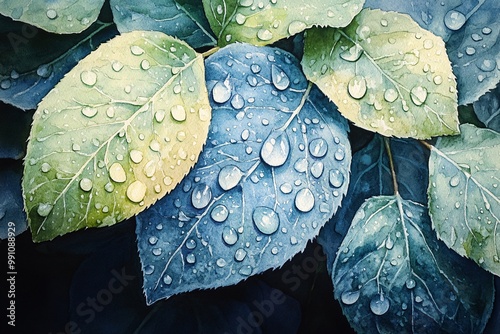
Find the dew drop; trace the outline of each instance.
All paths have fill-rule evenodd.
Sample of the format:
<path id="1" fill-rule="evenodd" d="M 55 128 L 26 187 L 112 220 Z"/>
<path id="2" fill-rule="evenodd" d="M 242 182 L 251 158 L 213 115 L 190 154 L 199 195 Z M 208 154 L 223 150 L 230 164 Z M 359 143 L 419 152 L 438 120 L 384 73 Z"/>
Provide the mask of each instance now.
<path id="1" fill-rule="evenodd" d="M 46 173 L 50 171 L 51 169 L 51 168 L 50 164 L 49 164 L 45 162 L 45 164 L 44 162 L 41 166 L 41 171 L 44 173 Z"/>
<path id="2" fill-rule="evenodd" d="M 145 51 L 139 46 L 135 45 L 134 45 L 130 47 L 130 50 L 132 54 L 136 56 L 140 56 L 140 55 L 144 54 Z"/>
<path id="3" fill-rule="evenodd" d="M 49 64 L 41 64 L 37 69 L 37 75 L 38 75 L 43 78 L 49 78 L 52 73 L 52 66 Z"/>
<path id="4" fill-rule="evenodd" d="M 191 201 L 193 206 L 197 209 L 202 209 L 206 207 L 210 202 L 212 198 L 212 191 L 210 187 L 206 184 L 204 183 L 200 183 L 195 186 L 191 194 Z"/>
<path id="5" fill-rule="evenodd" d="M 196 248 L 196 241 L 193 239 L 188 239 L 186 242 L 186 247 L 191 250 L 195 248 Z"/>
<path id="6" fill-rule="evenodd" d="M 424 39 L 423 45 L 424 49 L 427 49 L 428 50 L 433 48 L 434 44 L 432 40 L 428 39 L 426 39 L 425 41 Z"/>
<path id="7" fill-rule="evenodd" d="M 11 87 L 11 83 L 10 79 L 5 79 L 0 82 L 0 88 L 5 90 L 10 88 Z"/>
<path id="8" fill-rule="evenodd" d="M 127 196 L 129 200 L 135 203 L 137 203 L 141 202 L 144 198 L 146 193 L 147 187 L 144 183 L 138 180 L 136 180 L 128 186 L 126 193 Z"/>
<path id="9" fill-rule="evenodd" d="M 290 35 L 294 35 L 299 33 L 306 29 L 307 27 L 307 26 L 304 22 L 300 21 L 293 21 L 289 24 L 288 28 L 288 32 Z"/>
<path id="10" fill-rule="evenodd" d="M 442 84 L 443 80 L 441 76 L 438 75 L 433 78 L 433 82 L 437 85 L 438 85 Z"/>
<path id="11" fill-rule="evenodd" d="M 95 116 L 97 114 L 98 110 L 95 108 L 89 107 L 87 106 L 82 108 L 81 113 L 85 116 L 91 118 Z"/>
<path id="12" fill-rule="evenodd" d="M 238 238 L 238 236 L 236 231 L 234 228 L 227 226 L 225 226 L 222 232 L 222 237 L 224 241 L 227 245 L 233 245 L 237 242 Z"/>
<path id="13" fill-rule="evenodd" d="M 38 205 L 37 210 L 38 215 L 42 217 L 46 217 L 49 215 L 53 208 L 53 205 L 48 203 L 42 203 Z"/>
<path id="14" fill-rule="evenodd" d="M 415 280 L 410 278 L 411 279 L 409 279 L 405 282 L 405 286 L 406 284 L 407 289 L 411 289 L 415 288 L 416 284 Z"/>
<path id="15" fill-rule="evenodd" d="M 302 212 L 308 212 L 312 210 L 314 206 L 315 202 L 315 199 L 313 194 L 310 189 L 306 188 L 302 188 L 304 189 L 299 190 L 296 195 L 295 198 L 295 205 L 298 210 Z"/>
<path id="16" fill-rule="evenodd" d="M 390 304 L 388 300 L 381 294 L 378 294 L 372 298 L 370 302 L 370 308 L 372 312 L 376 315 L 382 315 L 386 313 L 389 309 Z"/>
<path id="17" fill-rule="evenodd" d="M 322 138 L 315 138 L 310 142 L 309 147 L 309 151 L 311 155 L 317 158 L 321 158 L 325 156 L 328 150 L 328 145 L 326 141 Z"/>
<path id="18" fill-rule="evenodd" d="M 341 295 L 341 300 L 344 304 L 349 305 L 351 305 L 357 302 L 360 296 L 360 291 L 358 290 L 356 291 L 344 291 Z"/>
<path id="19" fill-rule="evenodd" d="M 220 186 L 223 190 L 227 191 L 233 188 L 238 185 L 243 175 L 243 172 L 237 167 L 233 165 L 230 165 L 223 167 L 220 171 L 218 175 L 218 182 Z"/>
<path id="20" fill-rule="evenodd" d="M 143 70 L 147 70 L 150 69 L 151 65 L 149 61 L 150 60 L 144 59 L 143 59 L 140 64 L 140 65 Z"/>
<path id="21" fill-rule="evenodd" d="M 112 69 L 116 72 L 118 72 L 122 70 L 123 66 L 123 64 L 121 62 L 117 61 L 113 61 L 112 64 Z"/>
<path id="22" fill-rule="evenodd" d="M 186 113 L 185 108 L 181 105 L 174 105 L 171 109 L 171 115 L 174 120 L 180 122 L 182 122 L 186 120 Z"/>
<path id="23" fill-rule="evenodd" d="M 354 62 L 358 60 L 361 56 L 363 52 L 363 49 L 359 46 L 356 44 L 349 49 L 341 53 L 340 52 L 340 57 L 344 60 L 351 62 Z"/>
<path id="24" fill-rule="evenodd" d="M 418 86 L 416 86 L 412 88 L 410 92 L 410 96 L 413 103 L 417 106 L 418 106 L 422 105 L 425 101 L 427 97 L 427 91 L 424 87 Z"/>
<path id="25" fill-rule="evenodd" d="M 242 108 L 243 108 L 244 104 L 244 100 L 242 96 L 239 94 L 235 94 L 231 100 L 231 105 L 234 109 L 238 110 Z"/>
<path id="26" fill-rule="evenodd" d="M 488 35 L 491 34 L 492 30 L 492 29 L 488 27 L 484 27 L 482 30 L 482 32 L 484 35 Z"/>
<path id="27" fill-rule="evenodd" d="M 271 208 L 262 206 L 257 206 L 254 210 L 252 215 L 253 221 L 257 229 L 261 232 L 268 235 L 272 234 L 277 231 L 280 222 L 278 214 Z"/>
<path id="28" fill-rule="evenodd" d="M 257 74 L 261 71 L 261 67 L 257 64 L 252 64 L 250 68 L 252 72 L 252 73 Z"/>
<path id="29" fill-rule="evenodd" d="M 284 164 L 289 156 L 290 150 L 290 145 L 288 137 L 285 132 L 272 131 L 263 144 L 261 148 L 260 154 L 263 161 L 267 164 L 273 167 L 278 167 Z"/>
<path id="30" fill-rule="evenodd" d="M 313 177 L 317 178 L 321 177 L 322 174 L 324 169 L 324 165 L 322 162 L 318 161 L 317 161 L 313 163 L 310 169 L 311 173 L 313 176 Z"/>
<path id="31" fill-rule="evenodd" d="M 149 275 L 151 275 L 154 271 L 154 266 L 152 265 L 145 265 L 143 270 L 144 274 Z"/>
<path id="32" fill-rule="evenodd" d="M 257 32 L 257 36 L 260 40 L 265 41 L 271 40 L 273 37 L 272 32 L 266 29 L 261 29 Z"/>
<path id="33" fill-rule="evenodd" d="M 463 14 L 459 12 L 454 10 L 449 10 L 446 14 L 444 18 L 444 22 L 447 28 L 451 30 L 458 30 L 465 24 L 466 20 L 466 16 Z"/>
<path id="34" fill-rule="evenodd" d="M 170 285 L 172 282 L 172 277 L 170 275 L 166 275 L 163 277 L 163 281 L 166 285 Z"/>
<path id="35" fill-rule="evenodd" d="M 225 267 L 227 264 L 226 260 L 222 258 L 220 258 L 216 260 L 216 265 L 221 268 Z"/>
<path id="36" fill-rule="evenodd" d="M 449 184 L 451 187 L 455 187 L 459 185 L 460 181 L 460 179 L 459 175 L 456 175 L 454 176 L 450 179 Z"/>
<path id="37" fill-rule="evenodd" d="M 154 245 L 158 242 L 158 238 L 156 236 L 153 236 L 149 237 L 148 242 L 152 245 Z"/>
<path id="38" fill-rule="evenodd" d="M 111 166 L 109 170 L 109 174 L 111 179 L 115 182 L 120 183 L 122 183 L 126 181 L 126 175 L 125 171 L 120 163 L 116 162 L 111 165 Z"/>
<path id="39" fill-rule="evenodd" d="M 95 72 L 91 71 L 83 71 L 82 73 L 81 71 L 80 77 L 81 81 L 86 85 L 91 87 L 95 85 L 97 81 L 97 75 Z"/>
<path id="40" fill-rule="evenodd" d="M 385 241 L 385 245 L 386 249 L 391 250 L 394 246 L 394 241 L 391 239 L 390 234 Z"/>
<path id="41" fill-rule="evenodd" d="M 492 59 L 483 59 L 483 61 L 479 64 L 478 68 L 485 72 L 489 72 L 493 71 L 496 67 L 496 62 Z"/>
<path id="42" fill-rule="evenodd" d="M 465 53 L 470 56 L 474 55 L 476 53 L 476 49 L 473 47 L 468 47 L 465 49 Z"/>
<path id="43" fill-rule="evenodd" d="M 330 170 L 329 177 L 329 181 L 332 186 L 336 188 L 340 188 L 343 185 L 344 181 L 344 175 L 338 170 Z"/>
<path id="44" fill-rule="evenodd" d="M 342 161 L 343 160 L 345 156 L 345 152 L 340 148 L 338 149 L 337 149 L 334 155 L 335 160 L 340 161 Z"/>
<path id="45" fill-rule="evenodd" d="M 389 88 L 390 89 L 386 89 L 384 93 L 384 98 L 387 102 L 391 103 L 395 101 L 397 99 L 398 95 L 397 91 L 395 89 Z"/>
<path id="46" fill-rule="evenodd" d="M 229 212 L 225 205 L 219 204 L 213 208 L 210 214 L 211 218 L 216 222 L 221 223 L 225 221 L 228 218 Z"/>
<path id="47" fill-rule="evenodd" d="M 228 101 L 231 96 L 231 90 L 230 88 L 228 79 L 227 78 L 224 82 L 220 81 L 217 82 L 214 86 L 212 90 L 212 97 L 215 102 L 220 103 L 224 103 Z"/>
<path id="48" fill-rule="evenodd" d="M 244 276 L 248 276 L 251 275 L 252 271 L 252 267 L 248 265 L 241 267 L 238 272 L 240 272 L 238 273 Z"/>
<path id="49" fill-rule="evenodd" d="M 92 189 L 93 185 L 92 181 L 90 179 L 86 178 L 82 178 L 80 181 L 79 185 L 82 190 L 86 192 L 90 191 Z"/>
<path id="50" fill-rule="evenodd" d="M 239 262 L 243 261 L 247 254 L 247 253 L 244 249 L 240 248 L 238 249 L 237 249 L 234 255 L 235 260 Z"/>
<path id="51" fill-rule="evenodd" d="M 104 187 L 105 190 L 109 193 L 113 192 L 114 188 L 114 185 L 112 183 L 108 182 Z"/>
<path id="52" fill-rule="evenodd" d="M 187 255 L 186 258 L 187 263 L 192 264 L 194 264 L 196 262 L 196 258 L 194 254 L 192 253 L 191 253 Z"/>
<path id="53" fill-rule="evenodd" d="M 130 159 L 135 163 L 137 164 L 141 162 L 143 158 L 143 153 L 141 151 L 135 150 L 131 150 L 129 156 L 130 154 Z"/>
<path id="54" fill-rule="evenodd" d="M 282 91 L 288 88 L 290 84 L 290 80 L 288 76 L 282 69 L 277 66 L 273 64 L 271 68 L 271 76 L 272 82 L 276 89 Z"/>
<path id="55" fill-rule="evenodd" d="M 57 18 L 58 15 L 56 10 L 52 9 L 48 9 L 46 13 L 46 15 L 49 19 L 53 20 Z"/>
<path id="56" fill-rule="evenodd" d="M 366 81 L 363 76 L 359 76 L 357 75 L 350 80 L 348 84 L 348 91 L 349 95 L 355 99 L 360 99 L 366 94 L 367 90 Z"/>
<path id="57" fill-rule="evenodd" d="M 246 19 L 246 17 L 240 13 L 237 13 L 235 16 L 235 20 L 238 24 L 243 25 L 245 23 Z"/>
<path id="58" fill-rule="evenodd" d="M 160 256 L 162 253 L 162 249 L 158 247 L 157 248 L 153 248 L 152 251 L 153 255 L 158 256 Z"/>

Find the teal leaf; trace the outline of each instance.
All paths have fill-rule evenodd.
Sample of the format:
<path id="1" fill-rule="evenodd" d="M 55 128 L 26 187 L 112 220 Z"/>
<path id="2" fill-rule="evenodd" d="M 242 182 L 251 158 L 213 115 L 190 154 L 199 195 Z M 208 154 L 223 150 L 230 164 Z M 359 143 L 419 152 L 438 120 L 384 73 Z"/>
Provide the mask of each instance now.
<path id="1" fill-rule="evenodd" d="M 25 154 L 26 144 L 29 135 L 33 112 L 22 112 L 15 108 L 0 103 L 0 109 L 2 109 L 2 122 L 0 122 L 0 159 L 10 159 L 19 160 L 23 158 Z"/>
<path id="2" fill-rule="evenodd" d="M 489 92 L 488 92 L 473 103 L 474 111 L 478 119 L 487 127 L 500 133 L 500 84 L 495 89 Z"/>
<path id="3" fill-rule="evenodd" d="M 432 148 L 429 163 L 429 210 L 433 225 L 439 238 L 459 254 L 473 260 L 486 270 L 500 276 L 500 189 L 499 185 L 500 155 L 500 135 L 493 130 L 477 128 L 473 125 L 465 124 L 461 128 L 461 136 L 439 138 Z"/>
<path id="4" fill-rule="evenodd" d="M 366 201 L 357 212 L 338 253 L 333 268 L 334 296 L 340 301 L 344 313 L 355 330 L 360 333 L 435 333 L 442 332 L 465 333 L 481 333 L 492 311 L 494 292 L 492 275 L 476 267 L 474 263 L 460 257 L 436 239 L 430 225 L 430 221 L 425 207 L 417 203 L 403 199 L 398 195 L 373 197 Z"/>
<path id="5" fill-rule="evenodd" d="M 323 225 L 336 211 L 348 187 L 351 153 L 347 133 L 347 124 L 324 95 L 306 81 L 296 58 L 284 51 L 267 47 L 256 47 L 244 44 L 232 44 L 209 57 L 206 62 L 206 77 L 213 113 L 207 143 L 195 167 L 170 194 L 137 216 L 137 229 L 138 245 L 144 277 L 144 290 L 148 303 L 193 289 L 205 289 L 231 285 L 270 268 L 276 268 L 304 249 L 308 241 L 315 237 Z"/>
<path id="6" fill-rule="evenodd" d="M 21 189 L 21 184 L 22 168 L 21 164 L 13 163 L 7 164 L 5 160 L 2 164 L 4 166 L 0 170 L 0 239 L 6 239 L 9 237 L 17 236 L 26 230 L 28 226 L 25 212 L 23 210 L 23 199 Z"/>
<path id="7" fill-rule="evenodd" d="M 149 30 L 160 31 L 168 35 L 174 36 L 186 42 L 192 47 L 197 48 L 216 45 L 217 43 L 210 30 L 210 27 L 204 13 L 201 0 L 146 0 L 138 2 L 131 0 L 111 0 L 110 3 L 116 25 L 121 33 L 137 30 Z"/>
<path id="8" fill-rule="evenodd" d="M 7 16 L 17 21 L 21 21 L 35 26 L 50 32 L 61 34 L 79 33 L 86 29 L 96 21 L 105 0 L 83 0 L 79 1 L 71 0 L 54 0 L 50 1 L 38 0 L 0 0 L 0 14 Z"/>
<path id="9" fill-rule="evenodd" d="M 64 75 L 82 59 L 101 44 L 117 34 L 116 28 L 109 23 L 97 22 L 80 34 L 56 36 L 31 26 L 0 17 L 0 30 L 4 30 L 6 39 L 4 43 L 0 43 L 0 100 L 13 105 L 24 110 L 35 109 L 44 96 L 62 79 Z"/>
<path id="10" fill-rule="evenodd" d="M 195 163 L 206 139 L 211 113 L 205 82 L 203 57 L 184 42 L 159 32 L 136 31 L 123 34 L 102 45 L 73 68 L 43 100 L 35 113 L 26 155 L 23 188 L 26 209 L 34 241 L 44 241 L 78 229 L 113 225 L 142 211 L 174 188 Z"/>
<path id="11" fill-rule="evenodd" d="M 398 13 L 364 9 L 347 28 L 314 28 L 307 31 L 305 35 L 304 55 L 302 65 L 307 78 L 313 82 L 336 104 L 343 115 L 360 127 L 386 136 L 407 137 L 422 139 L 440 135 L 454 134 L 458 132 L 457 94 L 455 80 L 443 41 L 434 35 L 418 26 L 410 17 Z"/>
<path id="12" fill-rule="evenodd" d="M 203 0 L 204 9 L 211 27 L 217 37 L 219 45 L 223 46 L 235 42 L 245 42 L 255 45 L 266 45 L 299 33 L 313 26 L 344 27 L 350 23 L 354 16 L 361 11 L 364 0 L 332 0 L 328 1 L 316 0 L 310 0 L 306 3 L 301 1 L 289 0 Z"/>
<path id="13" fill-rule="evenodd" d="M 376 134 L 372 141 L 365 147 L 353 155 L 351 171 L 351 180 L 346 196 L 337 212 L 321 231 L 318 237 L 318 241 L 322 246 L 328 258 L 327 266 L 330 271 L 338 249 L 347 232 L 356 212 L 367 199 L 374 196 L 394 194 L 393 186 L 390 168 L 383 137 Z M 427 202 L 428 170 L 427 166 L 429 153 L 418 141 L 409 139 L 399 139 L 395 138 L 390 140 L 390 145 L 396 172 L 399 192 L 403 198 L 409 198 L 413 201 L 423 204 Z"/>

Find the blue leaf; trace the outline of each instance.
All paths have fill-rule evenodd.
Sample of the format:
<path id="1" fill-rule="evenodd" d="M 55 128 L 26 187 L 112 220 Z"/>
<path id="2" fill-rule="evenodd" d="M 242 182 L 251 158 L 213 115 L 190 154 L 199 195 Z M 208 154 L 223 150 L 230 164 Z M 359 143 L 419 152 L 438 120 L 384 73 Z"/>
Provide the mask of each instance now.
<path id="1" fill-rule="evenodd" d="M 110 23 L 96 22 L 90 28 L 79 34 L 63 35 L 54 35 L 20 22 L 14 22 L 0 16 L 0 31 L 4 31 L 7 37 L 0 42 L 0 101 L 6 102 L 24 110 L 35 109 L 42 99 L 67 72 L 101 43 L 105 42 L 117 33 L 115 28 Z"/>
<path id="2" fill-rule="evenodd" d="M 21 187 L 22 166 L 19 164 L 15 164 L 5 167 L 5 161 L 4 166 L 0 172 L 0 239 L 5 239 L 14 235 L 19 235 L 27 229 L 27 219 L 23 209 L 23 201 Z"/>
<path id="3" fill-rule="evenodd" d="M 29 133 L 32 120 L 33 112 L 23 112 L 8 105 L 4 105 L 0 102 L 0 107 L 2 110 L 2 121 L 0 124 L 0 159 L 13 159 L 17 160 L 22 158 L 25 154 L 26 142 L 29 136 Z"/>
<path id="4" fill-rule="evenodd" d="M 330 271 L 338 249 L 350 226 L 356 212 L 367 199 L 373 196 L 394 194 L 391 175 L 383 137 L 375 135 L 374 139 L 364 148 L 353 155 L 353 161 L 351 171 L 351 181 L 346 197 L 337 213 L 325 226 L 318 237 L 318 241 L 323 247 L 328 258 L 327 266 Z M 423 204 L 427 202 L 428 169 L 427 164 L 429 153 L 418 141 L 405 139 L 391 139 L 390 144 L 396 171 L 399 191 L 401 196 Z"/>
<path id="5" fill-rule="evenodd" d="M 267 269 L 277 267 L 305 248 L 307 241 L 316 236 L 323 225 L 335 212 L 348 186 L 351 151 L 347 136 L 347 123 L 323 94 L 307 82 L 296 59 L 288 53 L 268 47 L 261 48 L 243 44 L 233 44 L 217 52 L 206 61 L 206 77 L 213 113 L 207 144 L 192 172 L 168 195 L 137 217 L 138 246 L 144 275 L 144 288 L 148 303 L 186 291 L 231 285 Z"/>
<path id="6" fill-rule="evenodd" d="M 478 119 L 487 127 L 496 131 L 500 133 L 500 84 L 493 91 L 488 92 L 473 103 L 474 111 Z"/>
<path id="7" fill-rule="evenodd" d="M 195 48 L 206 46 L 213 46 L 217 44 L 216 40 L 212 35 L 209 24 L 204 14 L 203 6 L 201 0 L 144 0 L 139 2 L 132 0 L 111 0 L 111 6 L 116 24 L 121 33 L 137 30 L 147 30 L 160 31 L 185 41 L 190 45 Z"/>

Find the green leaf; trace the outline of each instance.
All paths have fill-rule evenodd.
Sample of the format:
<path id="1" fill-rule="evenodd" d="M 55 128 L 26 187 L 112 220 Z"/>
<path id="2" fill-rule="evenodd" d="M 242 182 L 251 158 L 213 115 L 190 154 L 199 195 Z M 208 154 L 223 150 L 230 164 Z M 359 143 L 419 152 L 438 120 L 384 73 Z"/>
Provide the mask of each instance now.
<path id="1" fill-rule="evenodd" d="M 472 125 L 466 124 L 460 126 L 461 135 L 447 138 L 440 138 L 432 148 L 429 163 L 429 177 L 430 183 L 428 191 L 430 213 L 434 227 L 440 239 L 459 254 L 475 261 L 482 267 L 497 275 L 500 275 L 500 178 L 499 174 L 500 164 L 500 135 L 493 130 L 476 128 Z"/>
<path id="2" fill-rule="evenodd" d="M 50 1 L 36 0 L 0 0 L 0 14 L 10 17 L 15 20 L 25 22 L 48 31 L 61 34 L 74 33 L 78 33 L 88 28 L 92 23 L 96 21 L 105 0 L 84 0 L 80 1 L 68 0 L 54 0 Z"/>
<path id="3" fill-rule="evenodd" d="M 481 333 L 492 311 L 494 292 L 492 276 L 479 268 L 473 263 L 459 256 L 435 238 L 430 226 L 429 216 L 425 207 L 417 203 L 403 199 L 397 195 L 372 197 L 364 203 L 355 215 L 352 225 L 341 246 L 334 264 L 332 275 L 335 297 L 342 302 L 341 306 L 351 325 L 359 333 Z"/>
<path id="4" fill-rule="evenodd" d="M 220 47 L 235 42 L 245 42 L 255 45 L 266 45 L 301 32 L 315 25 L 337 27 L 344 27 L 350 23 L 354 16 L 360 12 L 365 0 L 332 0 L 328 1 L 316 0 L 309 0 L 307 4 L 301 1 L 279 0 L 202 0 L 205 12 L 211 27 L 217 37 Z"/>
<path id="5" fill-rule="evenodd" d="M 27 152 L 23 183 L 26 210 L 35 241 L 48 240 L 71 231 L 87 227 L 110 225 L 137 214 L 170 191 L 183 177 L 195 163 L 207 136 L 211 111 L 204 79 L 204 58 L 183 42 L 162 33 L 137 31 L 124 34 L 101 46 L 78 64 L 41 102 L 35 114 Z"/>
<path id="6" fill-rule="evenodd" d="M 392 12 L 364 9 L 349 26 L 343 29 L 325 28 L 316 28 L 306 31 L 304 53 L 302 64 L 307 78 L 318 85 L 321 90 L 336 104 L 343 115 L 360 127 L 388 136 L 407 137 L 422 139 L 440 135 L 456 134 L 458 130 L 457 97 L 456 84 L 443 42 L 440 38 L 421 28 L 408 16 Z"/>

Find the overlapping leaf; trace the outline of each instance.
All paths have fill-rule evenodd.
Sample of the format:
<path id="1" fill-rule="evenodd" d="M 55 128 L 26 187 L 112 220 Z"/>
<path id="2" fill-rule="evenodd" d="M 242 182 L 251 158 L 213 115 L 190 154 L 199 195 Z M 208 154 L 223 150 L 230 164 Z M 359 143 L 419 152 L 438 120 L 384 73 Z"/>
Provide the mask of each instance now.
<path id="1" fill-rule="evenodd" d="M 212 46 L 218 43 L 211 34 L 209 25 L 204 13 L 201 0 L 144 0 L 139 2 L 131 0 L 111 0 L 111 9 L 113 10 L 114 20 L 118 28 L 121 33 L 137 30 L 149 30 L 160 31 L 185 41 L 191 46 L 195 48 L 206 46 Z"/>
<path id="2" fill-rule="evenodd" d="M 364 0 L 332 0 L 328 1 L 316 0 L 311 0 L 306 3 L 294 0 L 203 0 L 204 9 L 211 26 L 218 39 L 219 45 L 223 46 L 235 42 L 246 42 L 256 45 L 266 45 L 301 32 L 313 26 L 345 27 L 349 24 L 355 15 L 361 11 Z"/>
<path id="3" fill-rule="evenodd" d="M 484 123 L 487 127 L 496 131 L 500 133 L 500 84 L 495 89 L 489 92 L 484 95 L 477 101 L 473 103 L 474 111 L 480 121 Z"/>
<path id="4" fill-rule="evenodd" d="M 322 226 L 335 212 L 348 186 L 351 155 L 347 134 L 347 124 L 324 95 L 307 82 L 296 59 L 286 52 L 267 47 L 256 47 L 244 44 L 232 44 L 211 56 L 206 63 L 207 81 L 213 112 L 208 141 L 195 167 L 173 191 L 155 205 L 137 216 L 138 247 L 144 274 L 144 288 L 148 303 L 193 289 L 212 288 L 234 284 L 254 274 L 280 266 L 298 252 L 303 250 L 309 240 L 316 236 Z"/>
<path id="5" fill-rule="evenodd" d="M 499 174 L 500 166 L 500 136 L 497 132 L 487 129 L 480 129 L 470 125 L 466 124 L 461 126 L 461 136 L 439 138 L 432 150 L 429 162 L 429 209 L 433 224 L 439 237 L 451 248 L 461 255 L 473 259 L 482 267 L 500 276 L 500 178 Z"/>
<path id="6" fill-rule="evenodd" d="M 101 10 L 104 0 L 83 0 L 79 1 L 69 0 L 54 0 L 50 1 L 38 0 L 0 0 L 0 14 L 10 17 L 15 20 L 24 22 L 38 27 L 50 32 L 61 34 L 74 33 L 78 33 L 88 28 L 91 24 L 95 22 Z"/>
<path id="7" fill-rule="evenodd" d="M 9 159 L 20 160 L 24 157 L 27 139 L 29 135 L 33 112 L 21 112 L 17 109 L 10 106 L 7 106 L 0 103 L 0 105 L 2 116 L 2 121 L 0 124 L 0 159 Z"/>
<path id="8" fill-rule="evenodd" d="M 77 62 L 86 56 L 98 46 L 117 34 L 116 29 L 110 23 L 97 22 L 81 34 L 64 35 L 54 39 L 54 35 L 40 30 L 34 27 L 7 19 L 0 19 L 0 27 L 4 29 L 6 34 L 0 45 L 0 100 L 25 110 L 30 109 L 35 109 L 44 96 L 48 93 Z"/>
<path id="9" fill-rule="evenodd" d="M 21 183 L 22 167 L 14 165 L 5 168 L 5 163 L 0 173 L 0 240 L 15 235 L 19 235 L 27 229 L 27 222 L 26 215 L 23 210 L 23 200 L 21 190 Z"/>
<path id="10" fill-rule="evenodd" d="M 351 180 L 346 197 L 338 211 L 320 232 L 318 239 L 328 257 L 327 266 L 330 271 L 338 249 L 347 232 L 356 212 L 367 199 L 373 196 L 388 195 L 394 194 L 392 179 L 384 141 L 381 136 L 375 135 L 372 141 L 364 148 L 353 155 L 351 174 Z M 429 155 L 428 150 L 415 140 L 395 139 L 390 139 L 390 145 L 398 181 L 398 190 L 402 197 L 410 199 L 414 202 L 425 204 L 427 200 L 428 171 L 427 164 Z"/>
<path id="11" fill-rule="evenodd" d="M 305 37 L 305 49 L 302 65 L 308 79 L 316 83 L 325 94 L 336 103 L 341 113 L 360 127 L 389 136 L 421 138 L 458 133 L 457 95 L 455 81 L 442 39 L 421 28 L 407 15 L 377 10 L 364 9 L 348 27 L 342 29 L 326 28 L 314 28 L 308 31 Z"/>
<path id="12" fill-rule="evenodd" d="M 466 333 L 481 333 L 492 311 L 494 292 L 492 276 L 480 269 L 473 263 L 460 257 L 435 238 L 425 207 L 412 201 L 403 200 L 400 195 L 374 197 L 366 201 L 355 215 L 353 223 L 341 246 L 333 267 L 334 292 L 336 299 L 341 301 L 343 310 L 354 329 L 360 333 L 432 333 L 443 332 Z"/>
<path id="13" fill-rule="evenodd" d="M 193 166 L 206 139 L 211 112 L 204 80 L 203 58 L 183 42 L 162 33 L 138 31 L 124 34 L 103 45 L 82 61 L 46 96 L 35 113 L 26 159 L 23 186 L 26 209 L 35 241 L 48 240 L 65 233 L 87 227 L 110 225 L 140 212 L 170 191 Z"/>

